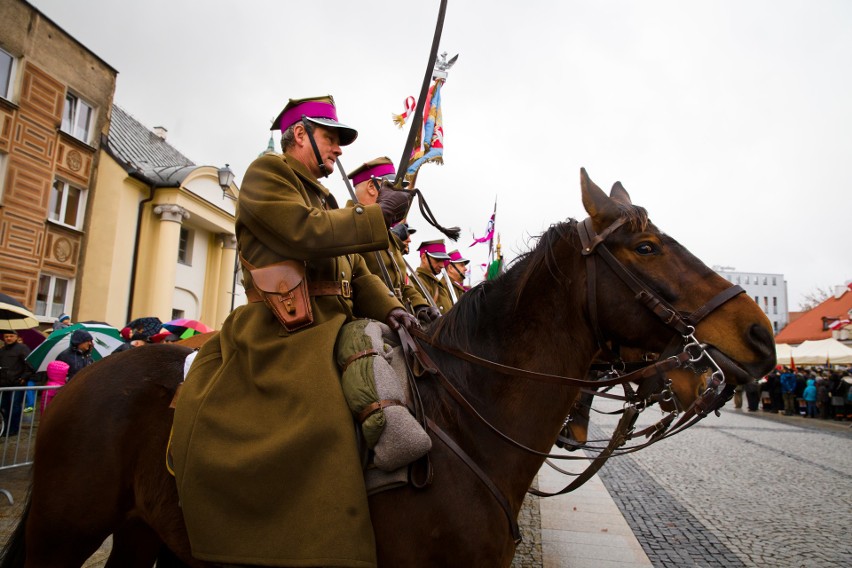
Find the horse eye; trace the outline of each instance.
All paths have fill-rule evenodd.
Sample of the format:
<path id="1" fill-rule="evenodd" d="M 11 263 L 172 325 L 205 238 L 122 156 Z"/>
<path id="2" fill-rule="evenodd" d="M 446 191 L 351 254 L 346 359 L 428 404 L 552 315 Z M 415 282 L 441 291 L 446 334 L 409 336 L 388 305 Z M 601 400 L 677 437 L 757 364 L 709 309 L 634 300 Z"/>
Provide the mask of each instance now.
<path id="1" fill-rule="evenodd" d="M 639 244 L 635 249 L 636 252 L 641 255 L 651 255 L 655 254 L 659 251 L 655 244 L 646 241 Z"/>

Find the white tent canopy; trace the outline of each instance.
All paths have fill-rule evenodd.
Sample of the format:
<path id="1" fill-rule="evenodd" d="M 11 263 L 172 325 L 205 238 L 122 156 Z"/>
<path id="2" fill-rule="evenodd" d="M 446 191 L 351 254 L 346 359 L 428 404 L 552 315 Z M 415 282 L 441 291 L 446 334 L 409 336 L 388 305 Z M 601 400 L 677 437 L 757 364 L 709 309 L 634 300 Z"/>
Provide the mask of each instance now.
<path id="1" fill-rule="evenodd" d="M 828 338 L 822 340 L 806 341 L 796 347 L 792 351 L 792 357 L 797 365 L 815 365 L 836 364 L 852 364 L 852 349 L 832 338 Z"/>
<path id="2" fill-rule="evenodd" d="M 788 344 L 776 344 L 776 356 L 778 365 L 791 365 L 791 353 L 793 348 Z"/>

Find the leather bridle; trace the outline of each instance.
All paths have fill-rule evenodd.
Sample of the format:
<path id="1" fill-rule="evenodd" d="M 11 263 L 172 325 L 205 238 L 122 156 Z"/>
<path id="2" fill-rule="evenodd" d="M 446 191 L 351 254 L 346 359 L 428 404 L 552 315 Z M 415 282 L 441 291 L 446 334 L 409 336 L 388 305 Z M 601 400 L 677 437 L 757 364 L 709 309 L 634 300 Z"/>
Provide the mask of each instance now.
<path id="1" fill-rule="evenodd" d="M 424 344 L 480 367 L 505 375 L 554 384 L 590 389 L 594 393 L 598 388 L 625 385 L 625 397 L 605 394 L 608 398 L 616 398 L 625 402 L 621 418 L 606 447 L 586 447 L 599 453 L 586 469 L 562 490 L 551 493 L 530 489 L 529 493 L 544 497 L 558 495 L 572 491 L 584 483 L 601 468 L 609 457 L 635 451 L 684 430 L 704 418 L 710 411 L 717 411 L 731 396 L 733 389 L 726 384 L 724 372 L 708 352 L 708 346 L 701 343 L 694 336 L 695 326 L 708 315 L 744 291 L 741 287 L 732 285 L 719 293 L 694 312 L 686 313 L 674 308 L 621 263 L 606 246 L 605 240 L 628 221 L 622 216 L 599 234 L 595 233 L 591 217 L 578 224 L 578 232 L 587 266 L 587 295 L 590 318 L 600 349 L 606 349 L 607 343 L 599 326 L 596 282 L 597 271 L 596 258 L 600 257 L 634 293 L 636 299 L 675 332 L 672 342 L 657 359 L 631 372 L 624 372 L 613 367 L 608 377 L 597 381 L 536 372 L 504 365 L 443 344 L 418 329 L 410 333 L 402 327 L 399 332 L 409 369 L 417 376 L 432 374 L 458 404 L 505 442 L 528 453 L 547 459 L 575 460 L 589 458 L 541 452 L 528 447 L 513 439 L 488 422 L 453 384 L 420 346 Z M 708 368 L 712 370 L 702 394 L 683 412 L 679 420 L 675 421 L 682 408 L 671 388 L 671 381 L 666 379 L 662 398 L 675 400 L 675 409 L 651 426 L 636 432 L 634 426 L 639 415 L 650 403 L 633 395 L 627 383 L 640 383 L 674 369 L 688 367 L 695 372 Z M 516 543 L 520 541 L 520 533 L 507 501 L 487 475 L 447 433 L 431 420 L 423 415 L 421 403 L 415 405 L 415 412 L 421 422 L 435 433 L 486 485 L 505 512 Z M 649 441 L 625 448 L 627 441 L 645 436 Z M 416 383 L 412 380 L 412 387 L 416 392 Z"/>

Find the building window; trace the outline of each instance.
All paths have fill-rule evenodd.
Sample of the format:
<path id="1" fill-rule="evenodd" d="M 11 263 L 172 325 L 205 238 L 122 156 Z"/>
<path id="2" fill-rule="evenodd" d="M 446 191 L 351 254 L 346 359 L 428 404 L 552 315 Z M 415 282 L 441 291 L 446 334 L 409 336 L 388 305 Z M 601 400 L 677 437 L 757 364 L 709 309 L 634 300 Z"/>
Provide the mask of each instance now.
<path id="1" fill-rule="evenodd" d="M 763 285 L 767 285 L 768 281 L 766 276 L 764 276 L 763 281 Z"/>
<path id="2" fill-rule="evenodd" d="M 176 309 L 172 309 L 172 320 L 180 319 L 185 317 L 185 312 L 184 310 Z"/>
<path id="3" fill-rule="evenodd" d="M 53 184 L 49 200 L 48 217 L 51 220 L 76 229 L 81 229 L 86 204 L 87 190 L 75 187 L 61 180 L 56 179 Z"/>
<path id="4" fill-rule="evenodd" d="M 773 297 L 772 300 L 773 310 L 773 314 L 777 314 L 777 297 Z"/>
<path id="5" fill-rule="evenodd" d="M 68 303 L 71 297 L 72 280 L 43 274 L 39 277 L 39 281 L 36 302 L 35 315 L 43 317 L 56 318 L 63 313 L 67 313 L 71 311 L 71 307 Z"/>
<path id="6" fill-rule="evenodd" d="M 737 284 L 741 284 L 741 276 L 737 276 L 736 279 L 737 277 Z"/>
<path id="7" fill-rule="evenodd" d="M 774 332 L 777 336 L 778 330 L 779 332 L 778 326 L 778 322 L 776 321 L 771 322 L 773 323 Z"/>
<path id="8" fill-rule="evenodd" d="M 61 130 L 88 144 L 90 140 L 92 126 L 94 114 L 93 108 L 88 104 L 71 93 L 66 93 L 65 106 L 62 119 Z"/>
<path id="9" fill-rule="evenodd" d="M 772 285 L 775 286 L 777 285 L 776 278 L 777 277 L 772 277 Z"/>
<path id="10" fill-rule="evenodd" d="M 750 277 L 751 276 L 747 275 L 745 277 L 745 283 L 746 285 L 750 284 Z"/>
<path id="11" fill-rule="evenodd" d="M 10 54 L 0 48 L 0 97 L 10 100 L 12 92 L 15 66 L 15 58 Z"/>
<path id="12" fill-rule="evenodd" d="M 178 253 L 178 263 L 190 266 L 192 265 L 192 258 L 194 235 L 194 231 L 186 228 L 182 227 L 180 231 Z"/>

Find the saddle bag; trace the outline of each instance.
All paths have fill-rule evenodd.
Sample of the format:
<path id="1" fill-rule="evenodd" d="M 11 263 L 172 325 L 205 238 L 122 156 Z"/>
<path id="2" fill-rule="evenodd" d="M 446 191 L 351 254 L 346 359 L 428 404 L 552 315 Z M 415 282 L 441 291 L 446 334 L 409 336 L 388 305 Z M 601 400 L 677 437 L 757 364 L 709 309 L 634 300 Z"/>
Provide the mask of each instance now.
<path id="1" fill-rule="evenodd" d="M 289 260 L 258 268 L 253 267 L 241 256 L 240 260 L 250 272 L 254 287 L 260 295 L 264 302 L 288 332 L 293 332 L 313 324 L 313 316 L 305 273 L 306 269 L 304 262 Z"/>

